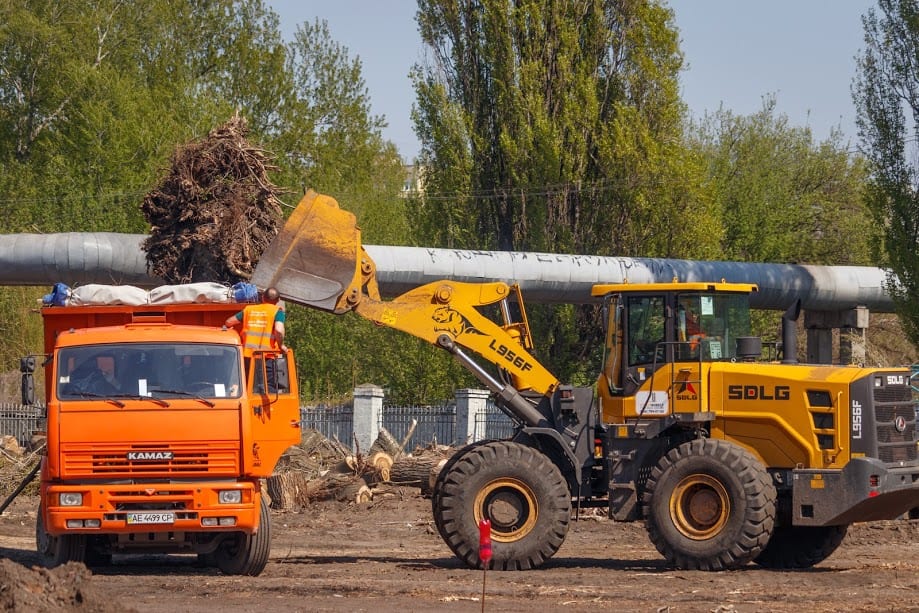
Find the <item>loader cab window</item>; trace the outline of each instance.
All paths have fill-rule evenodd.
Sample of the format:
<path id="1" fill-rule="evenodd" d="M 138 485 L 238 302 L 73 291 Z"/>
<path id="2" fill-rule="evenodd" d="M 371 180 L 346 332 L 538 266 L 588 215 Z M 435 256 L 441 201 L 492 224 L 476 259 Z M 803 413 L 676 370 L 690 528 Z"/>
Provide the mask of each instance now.
<path id="1" fill-rule="evenodd" d="M 621 322 L 624 311 L 620 294 L 606 297 L 603 309 L 605 326 L 605 349 L 603 355 L 602 373 L 605 378 L 608 390 L 612 393 L 617 393 L 622 386 L 623 333 Z"/>
<path id="2" fill-rule="evenodd" d="M 677 294 L 674 320 L 675 332 L 675 352 L 677 361 L 697 360 L 708 361 L 730 360 L 736 357 L 736 338 L 750 335 L 750 321 L 748 294 L 716 293 Z"/>
<path id="3" fill-rule="evenodd" d="M 663 362 L 665 351 L 665 296 L 627 296 L 628 362 L 629 366 L 651 364 L 655 361 L 659 363 Z"/>

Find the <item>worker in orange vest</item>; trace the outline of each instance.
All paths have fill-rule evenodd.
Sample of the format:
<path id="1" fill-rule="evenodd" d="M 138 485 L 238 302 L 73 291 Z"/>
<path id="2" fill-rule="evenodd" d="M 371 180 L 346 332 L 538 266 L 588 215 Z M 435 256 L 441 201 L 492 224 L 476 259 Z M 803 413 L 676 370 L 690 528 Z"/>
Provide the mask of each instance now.
<path id="1" fill-rule="evenodd" d="M 288 348 L 284 345 L 286 312 L 279 305 L 280 296 L 275 288 L 269 287 L 262 294 L 262 302 L 258 304 L 247 305 L 243 310 L 226 320 L 225 325 L 228 329 L 242 324 L 241 332 L 244 357 L 251 358 L 256 351 L 277 351 L 286 352 Z"/>

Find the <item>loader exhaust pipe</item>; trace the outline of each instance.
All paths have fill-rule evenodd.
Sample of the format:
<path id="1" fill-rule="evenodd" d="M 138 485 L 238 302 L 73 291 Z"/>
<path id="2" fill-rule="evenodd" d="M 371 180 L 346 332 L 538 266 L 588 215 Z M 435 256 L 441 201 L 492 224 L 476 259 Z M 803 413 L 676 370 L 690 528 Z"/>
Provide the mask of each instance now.
<path id="1" fill-rule="evenodd" d="M 783 313 L 781 333 L 782 339 L 782 364 L 794 364 L 798 363 L 797 356 L 797 328 L 796 324 L 802 307 L 801 299 L 799 298 Z"/>

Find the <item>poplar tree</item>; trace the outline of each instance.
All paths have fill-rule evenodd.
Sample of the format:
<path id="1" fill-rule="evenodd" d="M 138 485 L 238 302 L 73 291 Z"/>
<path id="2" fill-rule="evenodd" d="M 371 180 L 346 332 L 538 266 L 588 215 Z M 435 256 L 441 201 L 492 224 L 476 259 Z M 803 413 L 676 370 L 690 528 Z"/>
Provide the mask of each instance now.
<path id="1" fill-rule="evenodd" d="M 685 147 L 682 129 L 685 108 L 679 98 L 678 74 L 683 65 L 672 11 L 656 0 L 420 0 L 417 18 L 429 58 L 412 73 L 418 99 L 413 115 L 420 142 L 425 191 L 417 201 L 418 226 L 429 244 L 448 247 L 613 255 L 697 258 L 715 257 L 720 241 L 720 221 L 703 188 L 701 160 Z M 536 308 L 532 317 L 542 346 L 549 346 L 554 368 L 563 378 L 593 377 L 598 326 L 590 309 L 559 307 L 548 311 Z"/>
<path id="2" fill-rule="evenodd" d="M 857 58 L 857 73 L 853 83 L 853 97 L 856 107 L 861 148 L 871 167 L 867 202 L 883 232 L 883 252 L 891 272 L 888 287 L 908 336 L 915 346 L 919 341 L 919 165 L 917 157 L 919 134 L 919 4 L 915 0 L 879 0 L 877 10 L 871 8 L 863 18 L 865 48 Z"/>

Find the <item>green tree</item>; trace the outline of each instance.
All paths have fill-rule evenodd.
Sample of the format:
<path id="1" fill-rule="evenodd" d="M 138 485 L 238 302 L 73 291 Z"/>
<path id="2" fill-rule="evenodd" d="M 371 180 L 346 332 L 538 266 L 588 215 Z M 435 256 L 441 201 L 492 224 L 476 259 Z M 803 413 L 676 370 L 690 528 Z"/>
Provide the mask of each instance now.
<path id="1" fill-rule="evenodd" d="M 705 117 L 688 131 L 694 147 L 706 162 L 708 173 L 707 184 L 723 218 L 722 259 L 750 262 L 793 262 L 828 265 L 874 265 L 873 250 L 879 235 L 874 231 L 870 213 L 863 201 L 863 187 L 867 177 L 864 159 L 849 154 L 838 130 L 821 143 L 815 142 L 809 128 L 791 126 L 786 115 L 777 115 L 775 97 L 768 97 L 759 112 L 749 116 L 739 116 L 723 109 Z"/>
<path id="2" fill-rule="evenodd" d="M 401 164 L 395 148 L 382 138 L 383 119 L 372 116 L 358 61 L 332 39 L 324 22 L 302 26 L 289 46 L 281 40 L 277 16 L 260 0 L 219 0 L 127 2 L 120 0 L 74 1 L 0 0 L 0 202 L 5 210 L 0 231 L 95 231 L 146 232 L 139 202 L 166 167 L 174 147 L 205 134 L 237 111 L 248 119 L 251 140 L 273 152 L 280 168 L 274 181 L 297 196 L 309 187 L 329 192 L 360 217 L 366 240 L 398 244 L 407 234 L 403 200 L 397 197 L 402 184 Z M 388 384 L 389 375 L 410 390 L 429 390 L 419 365 L 435 350 L 397 344 L 348 318 L 338 318 L 291 307 L 292 326 L 289 342 L 301 353 L 305 388 L 327 396 L 347 393 L 356 381 Z M 5 290 L 0 294 L 0 313 L 20 314 L 21 291 Z M 25 353 L 19 346 L 0 356 L 6 364 Z M 16 326 L 32 332 L 32 346 L 41 346 L 36 327 Z"/>
<path id="3" fill-rule="evenodd" d="M 883 251 L 892 274 L 888 289 L 895 303 L 908 337 L 915 344 L 919 343 L 919 218 L 919 167 L 916 162 L 916 145 L 919 133 L 919 4 L 915 0 L 878 0 L 878 12 L 871 8 L 863 18 L 866 47 L 857 59 L 857 72 L 853 85 L 853 97 L 858 112 L 857 121 L 862 149 L 869 162 L 871 175 L 867 196 L 867 202 L 884 233 Z"/>
<path id="4" fill-rule="evenodd" d="M 301 23 L 290 46 L 286 67 L 294 87 L 277 110 L 280 122 L 285 128 L 267 141 L 273 150 L 282 152 L 279 184 L 290 186 L 297 196 L 309 188 L 333 196 L 341 207 L 356 214 L 365 243 L 404 244 L 409 234 L 404 199 L 399 197 L 404 175 L 398 151 L 381 136 L 385 121 L 371 113 L 370 100 L 361 71 L 360 59 L 351 57 L 347 48 L 334 40 L 326 22 Z M 430 402 L 451 396 L 457 370 L 444 353 L 405 335 L 376 327 L 354 315 L 338 317 L 291 305 L 289 336 L 299 358 L 302 395 L 317 399 L 337 399 L 348 395 L 356 384 L 376 383 L 387 387 L 389 400 L 409 402 Z"/>
<path id="5" fill-rule="evenodd" d="M 420 0 L 418 18 L 421 35 L 431 54 L 430 64 L 415 67 L 413 76 L 418 98 L 413 117 L 420 140 L 426 190 L 414 210 L 425 240 L 438 246 L 614 255 L 704 258 L 718 253 L 721 223 L 702 188 L 703 165 L 683 144 L 682 121 L 685 110 L 679 98 L 677 77 L 683 61 L 671 11 L 655 0 L 591 0 L 511 2 L 507 0 Z M 556 371 L 564 378 L 579 378 L 597 341 L 595 320 L 587 309 L 531 309 L 541 346 L 549 348 Z"/>
<path id="6" fill-rule="evenodd" d="M 285 50 L 277 30 L 277 17 L 265 10 L 260 0 L 175 3 L 163 1 L 139 3 L 108 0 L 90 2 L 9 0 L 0 6 L 0 183 L 12 214 L 4 217 L 4 231 L 35 229 L 43 231 L 74 230 L 143 231 L 144 224 L 137 205 L 141 195 L 163 167 L 172 147 L 211 128 L 237 108 L 250 110 L 258 129 L 265 129 L 284 84 L 276 68 L 283 65 Z"/>

